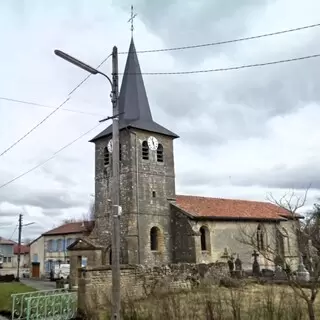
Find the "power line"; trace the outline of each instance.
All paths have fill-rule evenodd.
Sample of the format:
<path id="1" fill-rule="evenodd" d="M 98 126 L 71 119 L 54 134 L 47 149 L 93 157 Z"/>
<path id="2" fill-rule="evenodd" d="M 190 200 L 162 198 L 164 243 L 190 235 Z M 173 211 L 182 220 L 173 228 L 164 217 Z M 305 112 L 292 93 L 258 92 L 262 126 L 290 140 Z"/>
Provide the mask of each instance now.
<path id="1" fill-rule="evenodd" d="M 95 126 L 86 132 L 81 135 L 77 138 L 58 150 L 49 158 L 42 162 L 25 172 L 12 179 L 1 185 L 0 184 L 0 189 L 10 184 L 24 176 L 40 167 L 45 164 L 51 160 L 58 154 L 79 140 L 86 135 L 91 132 L 99 126 L 101 125 L 100 122 L 99 124 Z"/>
<path id="2" fill-rule="evenodd" d="M 8 239 L 11 240 L 12 240 L 13 237 L 18 227 L 18 226 L 17 224 L 10 238 Z"/>
<path id="3" fill-rule="evenodd" d="M 88 79 L 90 75 L 89 75 L 78 84 L 69 94 L 67 99 L 65 99 L 63 103 L 62 103 L 56 108 L 47 116 L 40 122 L 34 127 L 30 130 L 23 136 L 15 142 L 9 147 L 3 151 L 0 155 L 0 157 L 6 153 L 10 150 L 16 145 L 24 139 L 31 133 L 36 129 L 48 119 L 55 113 L 65 104 L 70 100 L 72 93 L 73 93 Z M 103 65 L 112 54 L 111 54 L 106 58 L 99 64 L 97 68 L 98 68 Z"/>
<path id="4" fill-rule="evenodd" d="M 297 61 L 320 57 L 320 54 L 316 54 L 312 55 L 295 58 L 281 60 L 262 63 L 251 64 L 224 68 L 211 69 L 199 70 L 188 71 L 168 72 L 151 72 L 141 73 L 139 74 L 146 75 L 180 75 L 193 74 L 202 73 L 219 72 L 236 70 L 255 67 L 259 67 L 278 64 L 283 63 L 285 63 Z M 125 73 L 129 75 L 134 75 L 139 73 Z M 120 74 L 123 75 L 123 73 Z"/>
<path id="5" fill-rule="evenodd" d="M 90 73 L 69 93 L 69 96 L 75 92 L 87 79 L 89 79 L 92 74 Z M 98 69 L 109 59 L 107 58 L 109 58 L 113 55 L 111 54 L 110 54 L 95 68 Z"/>
<path id="6" fill-rule="evenodd" d="M 252 40 L 267 37 L 279 35 L 294 32 L 308 29 L 318 27 L 320 26 L 320 23 L 316 24 L 314 24 L 296 28 L 288 29 L 276 32 L 269 33 L 257 35 L 255 36 L 245 37 L 229 40 L 215 42 L 202 44 L 185 46 L 169 48 L 159 49 L 153 49 L 137 51 L 135 52 L 139 53 L 149 53 L 160 52 L 175 51 L 182 50 L 199 48 L 213 46 L 226 44 L 244 41 Z M 119 52 L 119 54 L 126 54 L 131 52 Z"/>
<path id="7" fill-rule="evenodd" d="M 69 97 L 66 99 L 56 108 L 48 115 L 35 126 L 20 138 L 9 147 L 3 151 L 0 155 L 0 157 L 2 156 L 10 150 L 16 145 L 24 139 L 36 129 L 42 124 L 50 117 L 55 113 L 65 104 L 70 100 L 70 97 Z"/>
<path id="8" fill-rule="evenodd" d="M 27 101 L 10 98 L 4 97 L 0 97 L 0 101 L 1 100 L 18 103 L 40 107 L 46 108 L 55 109 L 56 107 L 46 105 L 38 103 Z M 64 108 L 62 111 L 66 111 L 76 113 L 87 115 L 98 116 L 100 117 L 105 115 L 96 113 L 92 113 L 83 111 L 79 111 L 77 110 Z"/>

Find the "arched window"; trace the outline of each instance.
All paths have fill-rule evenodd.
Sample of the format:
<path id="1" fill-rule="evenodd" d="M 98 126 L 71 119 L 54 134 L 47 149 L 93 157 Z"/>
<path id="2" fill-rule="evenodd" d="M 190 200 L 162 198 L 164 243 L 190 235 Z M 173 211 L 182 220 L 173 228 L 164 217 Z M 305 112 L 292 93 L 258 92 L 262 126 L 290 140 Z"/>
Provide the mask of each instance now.
<path id="1" fill-rule="evenodd" d="M 209 231 L 207 227 L 203 226 L 201 226 L 199 232 L 200 230 L 200 235 L 201 251 L 209 251 Z"/>
<path id="2" fill-rule="evenodd" d="M 107 147 L 105 147 L 104 150 L 104 164 L 105 166 L 109 165 L 110 161 L 110 154 Z"/>
<path id="3" fill-rule="evenodd" d="M 147 141 L 143 141 L 142 144 L 142 157 L 144 160 L 148 160 L 149 158 L 149 149 Z"/>
<path id="4" fill-rule="evenodd" d="M 157 154 L 157 162 L 163 162 L 163 148 L 162 144 L 160 144 L 158 145 Z"/>
<path id="5" fill-rule="evenodd" d="M 256 236 L 257 238 L 257 247 L 258 251 L 264 250 L 265 249 L 264 238 L 264 233 L 262 228 L 260 224 L 259 224 L 257 228 Z"/>
<path id="6" fill-rule="evenodd" d="M 159 228 L 155 227 L 152 227 L 150 231 L 150 245 L 151 251 L 158 251 L 159 249 L 159 240 L 160 232 Z"/>

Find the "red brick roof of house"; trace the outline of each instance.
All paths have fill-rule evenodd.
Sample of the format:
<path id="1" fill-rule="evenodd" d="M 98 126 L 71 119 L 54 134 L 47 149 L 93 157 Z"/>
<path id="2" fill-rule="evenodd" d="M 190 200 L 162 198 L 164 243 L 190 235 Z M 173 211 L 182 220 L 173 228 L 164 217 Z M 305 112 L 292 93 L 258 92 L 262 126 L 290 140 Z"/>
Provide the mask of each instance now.
<path id="1" fill-rule="evenodd" d="M 2 237 L 0 237 L 0 244 L 7 245 L 14 245 L 17 243 L 11 240 L 6 239 Z"/>
<path id="2" fill-rule="evenodd" d="M 184 195 L 177 195 L 174 205 L 193 217 L 198 218 L 224 219 L 233 220 L 245 219 L 268 220 L 284 220 L 293 216 L 289 211 L 268 202 L 263 202 L 243 200 L 226 199 L 205 197 Z"/>
<path id="3" fill-rule="evenodd" d="M 92 229 L 94 221 L 87 221 L 85 222 L 77 222 L 67 223 L 58 227 L 43 233 L 43 235 L 59 235 L 68 234 L 83 233 L 90 232 Z"/>
<path id="4" fill-rule="evenodd" d="M 26 245 L 21 245 L 20 248 L 20 254 L 26 254 L 30 253 L 30 247 Z M 17 244 L 15 244 L 14 247 L 14 254 L 18 254 L 19 245 Z"/>

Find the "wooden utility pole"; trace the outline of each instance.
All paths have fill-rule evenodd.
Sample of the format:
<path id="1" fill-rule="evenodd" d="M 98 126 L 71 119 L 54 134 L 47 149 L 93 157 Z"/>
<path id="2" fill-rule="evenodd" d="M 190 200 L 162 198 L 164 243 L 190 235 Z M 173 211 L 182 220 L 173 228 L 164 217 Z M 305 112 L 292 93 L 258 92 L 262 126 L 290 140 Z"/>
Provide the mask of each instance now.
<path id="1" fill-rule="evenodd" d="M 112 315 L 113 319 L 120 320 L 121 305 L 120 284 L 120 216 L 121 212 L 120 201 L 120 183 L 119 160 L 119 115 L 118 98 L 119 94 L 118 77 L 118 51 L 116 46 L 114 45 L 112 55 L 112 98 L 113 112 L 112 135 L 112 142 L 113 146 L 112 155 L 112 170 L 113 174 L 112 191 L 112 203 L 113 221 L 112 244 Z"/>
<path id="2" fill-rule="evenodd" d="M 17 271 L 16 280 L 19 281 L 20 277 L 20 269 L 21 251 L 21 245 L 22 227 L 22 223 L 23 215 L 21 214 L 19 214 L 19 218 L 18 235 L 18 248 L 17 265 Z"/>

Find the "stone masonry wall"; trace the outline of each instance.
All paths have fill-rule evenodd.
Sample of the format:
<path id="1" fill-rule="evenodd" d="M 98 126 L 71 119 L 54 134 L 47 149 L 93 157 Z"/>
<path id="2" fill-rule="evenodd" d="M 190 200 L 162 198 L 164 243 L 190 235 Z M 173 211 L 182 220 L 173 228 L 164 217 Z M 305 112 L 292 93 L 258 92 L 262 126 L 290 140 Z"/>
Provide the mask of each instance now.
<path id="1" fill-rule="evenodd" d="M 157 162 L 157 152 L 149 149 L 149 159 L 145 160 L 142 156 L 142 143 L 148 139 L 150 133 L 143 131 L 142 130 L 121 130 L 119 139 L 121 146 L 120 177 L 121 190 L 120 195 L 120 203 L 122 207 L 121 228 L 121 264 L 148 264 L 158 265 L 172 263 L 171 214 L 168 199 L 175 198 L 175 180 L 174 165 L 173 142 L 172 138 L 154 133 L 152 135 L 157 138 L 163 149 L 163 162 Z M 92 236 L 99 239 L 99 243 L 108 248 L 111 242 L 112 225 L 111 204 L 106 200 L 111 198 L 112 156 L 111 154 L 109 164 L 104 164 L 104 149 L 112 137 L 108 136 L 95 142 L 95 228 Z M 151 251 L 150 246 L 150 231 L 152 227 L 157 227 L 161 234 L 161 250 Z"/>
<path id="2" fill-rule="evenodd" d="M 174 264 L 158 267 L 150 267 L 139 265 L 126 265 L 121 267 L 121 291 L 122 299 L 137 299 L 146 297 L 153 294 L 184 290 L 190 290 L 201 283 L 217 283 L 218 280 L 228 275 L 228 266 L 224 263 L 214 263 L 210 264 Z M 110 265 L 91 268 L 83 269 L 81 278 L 79 279 L 78 300 L 79 311 L 87 313 L 101 311 L 105 310 L 111 300 L 112 274 Z"/>

